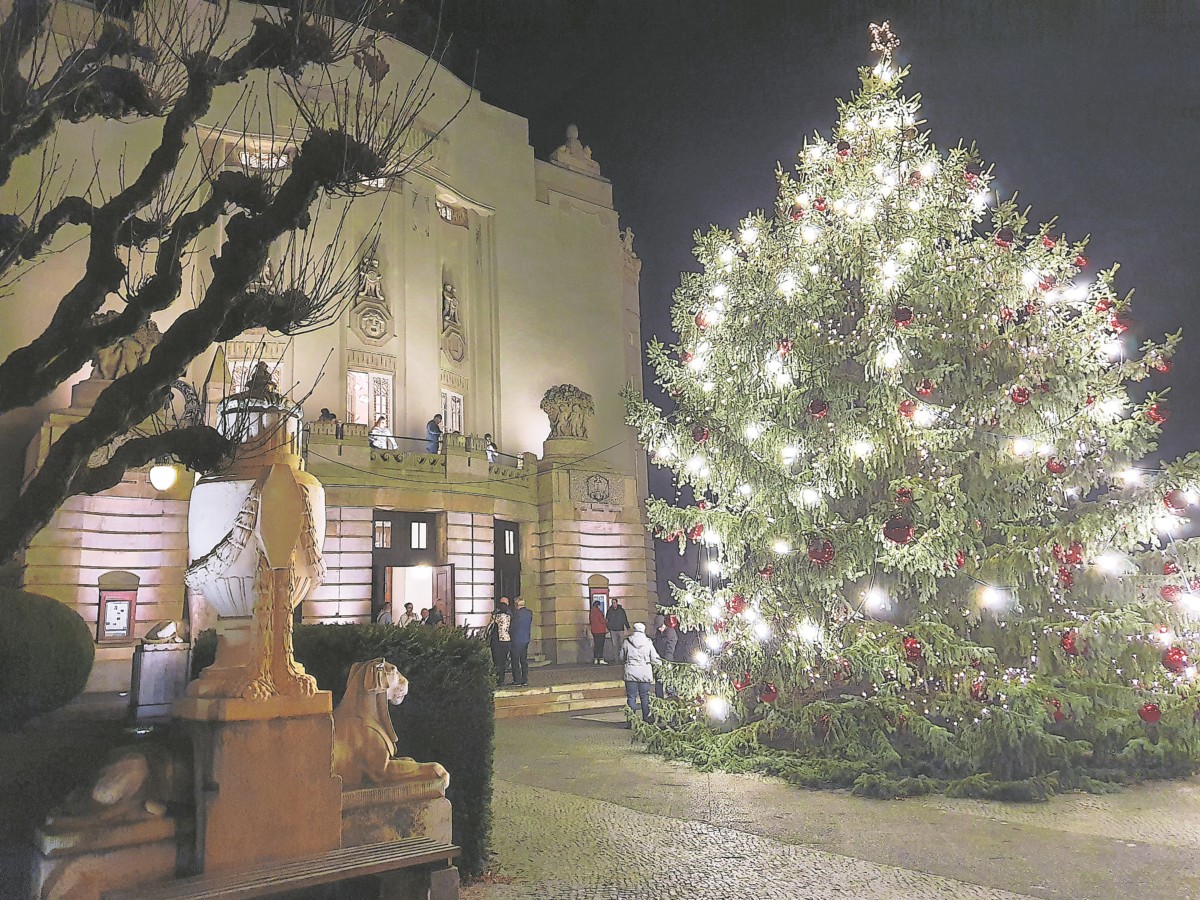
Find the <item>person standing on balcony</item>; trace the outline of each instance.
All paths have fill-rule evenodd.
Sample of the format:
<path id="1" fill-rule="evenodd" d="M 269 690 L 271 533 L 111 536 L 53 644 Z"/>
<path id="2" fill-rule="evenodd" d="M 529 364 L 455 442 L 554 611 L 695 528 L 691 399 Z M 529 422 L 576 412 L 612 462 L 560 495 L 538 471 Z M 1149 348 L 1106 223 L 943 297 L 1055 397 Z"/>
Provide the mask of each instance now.
<path id="1" fill-rule="evenodd" d="M 604 650 L 608 632 L 607 622 L 600 600 L 592 600 L 589 616 L 589 628 L 593 641 L 593 665 L 609 665 L 604 658 Z"/>
<path id="2" fill-rule="evenodd" d="M 437 454 L 439 451 L 439 443 L 443 433 L 442 424 L 443 418 L 441 414 L 437 414 L 427 423 L 426 440 L 426 452 L 429 454 Z"/>
<path id="3" fill-rule="evenodd" d="M 498 448 L 490 433 L 484 434 L 485 451 L 489 464 L 495 463 L 498 457 Z"/>
<path id="4" fill-rule="evenodd" d="M 532 611 L 528 609 L 522 599 L 516 598 L 514 602 L 515 610 L 512 615 L 511 630 L 513 684 L 523 686 L 528 685 L 528 672 L 529 668 L 528 653 L 531 636 L 533 617 Z"/>
<path id="5" fill-rule="evenodd" d="M 395 439 L 389 432 L 386 416 L 379 416 L 368 435 L 368 441 L 370 446 L 375 449 L 386 450 L 396 450 L 398 445 Z"/>
<path id="6" fill-rule="evenodd" d="M 630 625 L 626 612 L 617 598 L 612 598 L 606 616 L 606 622 L 613 649 L 614 661 L 619 662 L 621 658 L 621 651 L 625 636 L 625 632 L 629 629 Z"/>

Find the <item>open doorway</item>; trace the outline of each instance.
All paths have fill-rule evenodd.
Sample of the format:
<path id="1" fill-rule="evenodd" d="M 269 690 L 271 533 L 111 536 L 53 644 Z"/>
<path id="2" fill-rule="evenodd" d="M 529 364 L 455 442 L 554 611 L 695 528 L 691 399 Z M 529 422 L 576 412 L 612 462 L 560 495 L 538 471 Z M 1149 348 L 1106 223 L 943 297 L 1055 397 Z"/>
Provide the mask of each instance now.
<path id="1" fill-rule="evenodd" d="M 453 569 L 451 565 L 432 566 L 425 564 L 408 566 L 379 566 L 382 579 L 379 609 L 389 608 L 393 621 L 398 621 L 404 610 L 406 603 L 412 603 L 414 611 L 419 614 L 422 609 L 439 609 L 445 624 L 454 625 Z"/>

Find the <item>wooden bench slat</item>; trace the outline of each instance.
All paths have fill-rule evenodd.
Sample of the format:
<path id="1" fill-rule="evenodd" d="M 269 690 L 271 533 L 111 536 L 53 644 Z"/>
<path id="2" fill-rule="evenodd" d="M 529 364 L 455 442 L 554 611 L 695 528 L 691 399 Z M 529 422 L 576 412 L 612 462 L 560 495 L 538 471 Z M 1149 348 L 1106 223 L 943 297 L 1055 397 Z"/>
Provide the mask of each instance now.
<path id="1" fill-rule="evenodd" d="M 203 898 L 245 898 L 263 896 L 411 867 L 449 861 L 459 854 L 460 848 L 424 837 L 341 849 L 318 856 L 263 865 L 241 871 L 192 876 L 167 883 L 146 885 L 134 889 L 105 892 L 103 900 L 199 900 Z"/>

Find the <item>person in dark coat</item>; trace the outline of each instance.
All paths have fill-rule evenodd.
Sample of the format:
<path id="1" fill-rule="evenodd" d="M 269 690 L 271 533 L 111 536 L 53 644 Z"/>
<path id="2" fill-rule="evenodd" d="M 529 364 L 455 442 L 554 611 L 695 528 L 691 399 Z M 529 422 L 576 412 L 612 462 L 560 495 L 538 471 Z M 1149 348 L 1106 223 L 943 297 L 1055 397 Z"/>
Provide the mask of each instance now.
<path id="1" fill-rule="evenodd" d="M 444 621 L 444 617 L 440 609 L 436 605 L 430 609 L 428 618 L 425 620 L 424 624 L 431 626 L 441 625 Z"/>
<path id="2" fill-rule="evenodd" d="M 591 605 L 589 616 L 589 630 L 593 640 L 593 665 L 609 665 L 604 658 L 604 650 L 608 632 L 607 622 L 600 600 L 594 600 Z"/>
<path id="3" fill-rule="evenodd" d="M 654 623 L 654 633 L 652 639 L 656 651 L 663 661 L 674 661 L 678 640 L 678 633 L 667 616 L 660 614 L 655 616 Z M 664 686 L 662 680 L 655 678 L 655 694 L 660 699 L 664 697 Z"/>
<path id="4" fill-rule="evenodd" d="M 625 637 L 625 633 L 630 627 L 628 616 L 617 598 L 612 598 L 606 616 L 606 622 L 612 645 L 615 662 L 620 662 L 622 647 Z"/>
<path id="5" fill-rule="evenodd" d="M 533 619 L 532 611 L 528 609 L 522 599 L 518 598 L 514 601 L 514 609 L 510 626 L 513 681 L 515 685 L 523 686 L 528 684 L 528 650 L 531 639 L 531 634 Z"/>
<path id="6" fill-rule="evenodd" d="M 437 454 L 439 451 L 439 443 L 443 433 L 442 424 L 442 414 L 437 414 L 427 423 L 426 444 L 426 452 L 429 454 Z"/>

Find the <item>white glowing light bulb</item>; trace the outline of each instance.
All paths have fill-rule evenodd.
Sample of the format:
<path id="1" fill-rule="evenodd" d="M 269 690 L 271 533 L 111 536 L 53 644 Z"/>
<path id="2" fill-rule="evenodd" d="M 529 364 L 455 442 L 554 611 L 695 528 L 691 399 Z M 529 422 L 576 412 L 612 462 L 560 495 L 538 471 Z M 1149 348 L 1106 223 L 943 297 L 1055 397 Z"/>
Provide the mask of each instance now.
<path id="1" fill-rule="evenodd" d="M 820 234 L 820 229 L 813 225 L 805 225 L 800 230 L 801 237 L 805 242 L 810 244 L 816 242 Z"/>
<path id="2" fill-rule="evenodd" d="M 866 594 L 864 598 L 864 606 L 868 611 L 877 612 L 890 608 L 890 599 L 884 589 L 880 587 L 872 587 Z"/>
<path id="3" fill-rule="evenodd" d="M 753 226 L 748 226 L 741 230 L 740 237 L 741 242 L 748 246 L 753 245 L 757 240 L 759 236 L 759 232 L 757 228 Z"/>
<path id="4" fill-rule="evenodd" d="M 1097 558 L 1096 563 L 1099 568 L 1107 574 L 1118 574 L 1122 572 L 1124 568 L 1124 559 L 1121 554 L 1111 551 L 1103 554 Z"/>
<path id="5" fill-rule="evenodd" d="M 762 435 L 762 427 L 759 423 L 751 422 L 746 425 L 744 429 L 744 435 L 747 440 L 756 440 Z"/>
<path id="6" fill-rule="evenodd" d="M 752 495 L 753 490 L 750 484 L 744 483 L 738 486 L 737 491 L 741 496 L 748 497 Z"/>
<path id="7" fill-rule="evenodd" d="M 702 650 L 697 650 L 693 656 L 693 660 L 698 667 L 703 668 L 707 668 L 710 662 L 710 655 Z"/>
<path id="8" fill-rule="evenodd" d="M 717 650 L 723 643 L 722 639 L 719 635 L 712 633 L 705 636 L 705 645 L 711 650 Z"/>
<path id="9" fill-rule="evenodd" d="M 786 555 L 791 551 L 791 547 L 788 541 L 781 539 L 775 541 L 772 548 L 777 555 Z"/>
<path id="10" fill-rule="evenodd" d="M 713 719 L 721 722 L 727 718 L 729 711 L 729 703 L 723 698 L 715 695 L 709 697 L 706 702 L 706 709 L 709 716 Z"/>
<path id="11" fill-rule="evenodd" d="M 1032 454 L 1034 446 L 1033 441 L 1027 438 L 1015 438 L 1012 443 L 1012 451 L 1015 456 L 1020 457 L 1026 457 Z"/>
<path id="12" fill-rule="evenodd" d="M 733 261 L 735 256 L 735 252 L 731 247 L 726 247 L 721 249 L 718 255 L 719 261 L 724 265 L 729 266 Z"/>
<path id="13" fill-rule="evenodd" d="M 705 462 L 703 457 L 697 454 L 690 457 L 685 468 L 689 473 L 694 474 L 698 473 L 704 466 Z"/>
<path id="14" fill-rule="evenodd" d="M 178 470 L 174 465 L 168 464 L 158 464 L 151 467 L 149 474 L 149 480 L 152 486 L 157 490 L 161 492 L 169 490 L 176 482 L 178 475 Z"/>
<path id="15" fill-rule="evenodd" d="M 798 638 L 806 643 L 814 644 L 820 641 L 821 637 L 821 631 L 820 626 L 811 620 L 806 618 L 797 626 L 796 633 Z"/>
<path id="16" fill-rule="evenodd" d="M 864 459 L 872 454 L 874 448 L 873 443 L 869 440 L 865 438 L 855 441 L 851 446 L 852 454 L 857 458 Z"/>
<path id="17" fill-rule="evenodd" d="M 1141 481 L 1142 473 L 1136 468 L 1131 467 L 1122 471 L 1118 476 L 1127 484 L 1136 484 Z"/>
<path id="18" fill-rule="evenodd" d="M 693 371 L 698 373 L 703 371 L 707 366 L 707 359 L 701 355 L 694 355 L 692 359 L 688 363 L 688 367 Z"/>
<path id="19" fill-rule="evenodd" d="M 790 296 L 794 291 L 796 287 L 796 281 L 795 276 L 790 273 L 785 273 L 780 278 L 778 282 L 778 289 L 784 296 Z"/>
<path id="20" fill-rule="evenodd" d="M 1031 288 L 1037 287 L 1040 281 L 1040 277 L 1039 273 L 1032 269 L 1027 269 L 1023 271 L 1021 276 L 1022 282 L 1026 287 Z"/>
<path id="21" fill-rule="evenodd" d="M 929 159 L 921 165 L 919 170 L 924 179 L 931 179 L 937 173 L 938 165 L 937 161 L 934 159 Z"/>
<path id="22" fill-rule="evenodd" d="M 1114 338 L 1104 343 L 1100 348 L 1103 355 L 1110 359 L 1117 359 L 1123 354 L 1123 347 L 1122 342 L 1118 339 Z"/>
<path id="23" fill-rule="evenodd" d="M 723 565 L 718 560 L 711 560 L 708 564 L 708 570 L 713 576 L 720 577 L 724 571 Z"/>
<path id="24" fill-rule="evenodd" d="M 753 625 L 753 633 L 756 638 L 761 641 L 769 638 L 771 634 L 771 630 L 768 624 L 764 621 L 760 620 Z"/>
<path id="25" fill-rule="evenodd" d="M 881 350 L 878 358 L 881 365 L 888 369 L 895 369 L 904 357 L 901 351 L 894 343 L 890 343 Z"/>
<path id="26" fill-rule="evenodd" d="M 811 507 L 817 506 L 821 500 L 821 494 L 815 489 L 810 487 L 808 488 L 803 488 L 800 493 L 801 502 L 806 506 Z"/>
<path id="27" fill-rule="evenodd" d="M 825 152 L 824 146 L 820 144 L 814 144 L 809 146 L 808 153 L 811 159 L 816 160 L 820 160 L 823 156 Z"/>
<path id="28" fill-rule="evenodd" d="M 774 381 L 777 388 L 784 388 L 791 384 L 793 380 L 793 376 L 787 372 L 780 372 L 775 375 Z"/>
<path id="29" fill-rule="evenodd" d="M 992 586 L 985 586 L 981 593 L 981 598 L 984 606 L 994 610 L 999 609 L 1006 605 L 1007 599 L 1005 592 Z"/>
<path id="30" fill-rule="evenodd" d="M 715 383 L 711 381 L 707 381 L 702 384 L 702 390 L 706 393 L 712 392 L 715 388 Z"/>
<path id="31" fill-rule="evenodd" d="M 913 416 L 913 423 L 920 427 L 928 427 L 934 423 L 935 415 L 932 409 L 926 405 L 923 404 L 918 407 Z"/>
<path id="32" fill-rule="evenodd" d="M 781 449 L 781 457 L 784 464 L 789 465 L 795 461 L 799 453 L 798 447 L 793 446 L 787 446 Z"/>

